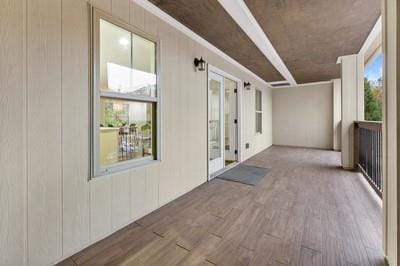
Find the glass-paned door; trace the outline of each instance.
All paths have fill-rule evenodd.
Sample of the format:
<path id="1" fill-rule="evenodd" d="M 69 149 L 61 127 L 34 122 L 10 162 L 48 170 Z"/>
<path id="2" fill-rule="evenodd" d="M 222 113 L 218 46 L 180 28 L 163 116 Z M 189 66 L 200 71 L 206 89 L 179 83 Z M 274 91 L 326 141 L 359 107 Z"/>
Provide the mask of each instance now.
<path id="1" fill-rule="evenodd" d="M 224 161 L 223 157 L 224 145 L 224 132 L 223 127 L 224 123 L 224 119 L 223 115 L 224 111 L 223 104 L 224 106 L 223 83 L 223 77 L 209 70 L 208 77 L 208 130 L 209 172 L 210 175 L 224 168 Z"/>
<path id="2" fill-rule="evenodd" d="M 225 167 L 237 161 L 237 109 L 237 82 L 228 78 L 224 77 L 224 137 L 224 149 L 225 147 L 224 155 L 224 159 Z"/>

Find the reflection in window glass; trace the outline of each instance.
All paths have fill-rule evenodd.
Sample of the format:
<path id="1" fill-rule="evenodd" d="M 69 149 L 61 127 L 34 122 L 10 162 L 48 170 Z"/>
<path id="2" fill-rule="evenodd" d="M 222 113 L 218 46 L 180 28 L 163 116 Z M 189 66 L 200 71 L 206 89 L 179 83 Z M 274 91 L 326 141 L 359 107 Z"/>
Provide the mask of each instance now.
<path id="1" fill-rule="evenodd" d="M 256 133 L 262 133 L 262 113 L 256 113 Z"/>
<path id="2" fill-rule="evenodd" d="M 156 70 L 155 61 L 156 63 L 155 54 L 155 44 L 148 40 L 137 35 L 132 34 L 133 50 L 132 48 L 133 57 L 132 68 L 141 71 L 148 73 L 155 74 Z"/>
<path id="3" fill-rule="evenodd" d="M 262 133 L 262 93 L 260 90 L 256 90 L 255 93 L 255 107 L 256 115 L 255 119 L 256 129 L 256 133 Z"/>
<path id="4" fill-rule="evenodd" d="M 209 82 L 209 148 L 210 154 L 209 159 L 210 161 L 220 157 L 221 155 L 221 133 L 220 122 L 221 118 L 220 109 L 221 97 L 220 93 L 221 83 L 216 80 L 210 79 Z"/>
<path id="5" fill-rule="evenodd" d="M 382 69 L 383 67 L 383 55 L 381 51 L 375 59 L 371 60 L 365 67 L 364 74 L 364 113 L 366 121 L 382 121 L 383 116 L 382 107 L 383 83 Z"/>
<path id="6" fill-rule="evenodd" d="M 261 91 L 257 90 L 256 91 L 256 111 L 262 111 L 262 102 Z"/>
<path id="7" fill-rule="evenodd" d="M 157 52 L 157 43 L 134 33 L 129 25 L 114 23 L 111 18 L 103 18 L 99 15 L 93 17 L 95 24 L 92 41 L 93 55 L 92 67 L 93 71 L 94 96 L 92 104 L 93 108 L 93 134 L 93 148 L 92 177 L 103 175 L 139 166 L 158 159 L 157 152 L 157 117 L 159 100 L 156 96 L 157 80 L 156 58 Z"/>
<path id="8" fill-rule="evenodd" d="M 153 103 L 149 103 L 132 101 L 127 101 L 105 98 L 101 98 L 100 103 L 100 163 L 102 167 L 128 160 L 141 158 L 152 155 L 153 139 Z"/>
<path id="9" fill-rule="evenodd" d="M 156 97 L 156 47 L 155 43 L 143 38 L 104 20 L 100 20 L 100 90 L 107 92 L 114 92 L 132 95 L 139 95 L 152 97 Z"/>

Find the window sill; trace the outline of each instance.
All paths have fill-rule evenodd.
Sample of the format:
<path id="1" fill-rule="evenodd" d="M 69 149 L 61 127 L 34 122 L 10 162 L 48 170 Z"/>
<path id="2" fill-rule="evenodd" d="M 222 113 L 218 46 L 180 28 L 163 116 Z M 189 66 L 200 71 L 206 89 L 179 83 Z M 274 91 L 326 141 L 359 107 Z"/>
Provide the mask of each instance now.
<path id="1" fill-rule="evenodd" d="M 106 170 L 97 172 L 91 180 L 91 181 L 96 180 L 102 177 L 108 176 L 114 174 L 120 173 L 128 171 L 134 171 L 141 168 L 156 165 L 161 163 L 161 161 L 159 160 L 154 159 L 153 157 L 148 157 L 150 158 L 142 158 L 142 159 L 130 162 L 124 162 L 108 168 Z"/>

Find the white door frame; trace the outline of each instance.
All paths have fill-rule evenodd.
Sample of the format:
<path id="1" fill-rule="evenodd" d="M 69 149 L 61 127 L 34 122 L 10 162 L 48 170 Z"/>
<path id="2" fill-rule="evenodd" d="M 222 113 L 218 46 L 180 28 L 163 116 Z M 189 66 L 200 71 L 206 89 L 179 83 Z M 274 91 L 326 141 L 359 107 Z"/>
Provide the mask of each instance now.
<path id="1" fill-rule="evenodd" d="M 237 83 L 237 111 L 236 109 L 237 117 L 237 148 L 238 152 L 237 157 L 238 162 L 242 162 L 243 158 L 242 149 L 242 121 L 241 122 L 242 114 L 242 102 L 243 84 L 242 80 L 208 63 L 207 78 L 207 96 L 208 94 L 208 75 L 210 71 L 234 81 Z M 208 95 L 207 98 L 207 171 L 208 175 L 207 176 L 207 180 L 210 181 L 209 162 L 209 151 L 208 128 L 208 118 L 209 120 L 208 113 Z"/>

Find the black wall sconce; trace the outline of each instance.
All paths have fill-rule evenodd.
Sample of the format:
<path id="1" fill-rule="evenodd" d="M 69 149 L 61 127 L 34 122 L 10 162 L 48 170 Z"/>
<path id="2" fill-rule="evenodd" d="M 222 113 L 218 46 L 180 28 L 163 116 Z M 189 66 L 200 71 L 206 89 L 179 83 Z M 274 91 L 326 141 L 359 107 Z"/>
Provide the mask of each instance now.
<path id="1" fill-rule="evenodd" d="M 251 89 L 251 83 L 249 82 L 244 82 L 243 86 L 244 84 L 244 89 L 249 90 Z"/>
<path id="2" fill-rule="evenodd" d="M 206 68 L 206 64 L 202 57 L 200 59 L 196 58 L 194 60 L 194 64 L 197 70 L 202 71 L 204 71 Z"/>

